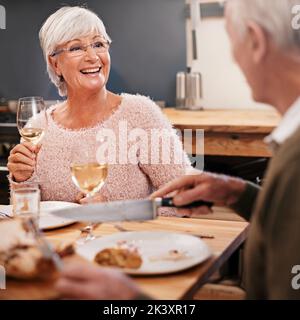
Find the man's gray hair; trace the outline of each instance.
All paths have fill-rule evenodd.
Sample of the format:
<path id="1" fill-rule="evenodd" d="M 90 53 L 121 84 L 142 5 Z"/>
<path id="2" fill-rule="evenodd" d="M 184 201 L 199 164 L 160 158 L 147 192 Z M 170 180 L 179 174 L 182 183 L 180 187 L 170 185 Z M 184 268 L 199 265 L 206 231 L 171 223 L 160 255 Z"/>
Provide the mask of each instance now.
<path id="1" fill-rule="evenodd" d="M 61 8 L 48 17 L 48 18 L 43 25 L 39 33 L 40 42 L 47 65 L 47 69 L 50 79 L 58 89 L 60 96 L 67 96 L 67 90 L 65 82 L 56 74 L 48 60 L 50 55 L 54 52 L 57 47 L 62 44 L 77 38 L 87 36 L 94 32 L 98 33 L 111 43 L 111 40 L 106 31 L 106 29 L 101 19 L 93 12 L 85 8 L 77 6 L 73 7 L 66 6 Z"/>
<path id="2" fill-rule="evenodd" d="M 300 4 L 300 0 L 229 0 L 227 4 L 229 7 L 231 18 L 233 23 L 242 35 L 245 33 L 247 25 L 247 21 L 252 21 L 258 24 L 270 35 L 277 46 L 284 50 L 290 49 L 294 51 L 300 49 L 300 31 L 292 27 L 292 23 L 294 16 L 293 9 L 295 6 Z"/>

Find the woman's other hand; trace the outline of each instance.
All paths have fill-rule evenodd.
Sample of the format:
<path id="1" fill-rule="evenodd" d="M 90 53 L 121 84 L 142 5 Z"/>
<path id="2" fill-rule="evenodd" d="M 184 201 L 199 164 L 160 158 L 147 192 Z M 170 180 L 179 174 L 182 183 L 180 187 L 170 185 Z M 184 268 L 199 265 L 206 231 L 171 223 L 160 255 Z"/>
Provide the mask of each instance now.
<path id="1" fill-rule="evenodd" d="M 86 196 L 84 193 L 80 192 L 76 197 L 76 199 L 75 201 L 80 204 L 87 204 L 92 203 L 105 202 L 106 200 L 101 194 L 97 194 L 89 198 L 87 197 Z"/>
<path id="2" fill-rule="evenodd" d="M 23 182 L 29 179 L 32 175 L 35 169 L 37 153 L 39 152 L 40 147 L 28 142 L 22 142 L 14 147 L 11 151 L 8 160 L 7 166 L 11 176 L 17 182 Z"/>

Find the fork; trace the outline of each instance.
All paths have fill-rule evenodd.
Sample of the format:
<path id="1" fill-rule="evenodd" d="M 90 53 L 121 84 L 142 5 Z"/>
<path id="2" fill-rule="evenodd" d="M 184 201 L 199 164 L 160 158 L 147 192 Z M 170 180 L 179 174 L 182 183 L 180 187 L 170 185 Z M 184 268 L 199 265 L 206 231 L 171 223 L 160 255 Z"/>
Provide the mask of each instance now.
<path id="1" fill-rule="evenodd" d="M 128 230 L 120 225 L 121 224 L 116 223 L 112 225 L 114 226 L 113 227 L 117 229 L 118 231 L 122 232 L 126 232 L 130 231 Z"/>
<path id="2" fill-rule="evenodd" d="M 186 233 L 190 235 L 192 235 L 196 237 L 198 237 L 202 239 L 214 239 L 215 237 L 215 236 L 208 234 L 200 234 L 192 233 L 187 231 Z M 116 223 L 112 225 L 114 226 L 113 227 L 117 229 L 118 231 L 123 232 L 128 232 L 132 230 L 129 230 L 120 225 L 121 224 Z"/>

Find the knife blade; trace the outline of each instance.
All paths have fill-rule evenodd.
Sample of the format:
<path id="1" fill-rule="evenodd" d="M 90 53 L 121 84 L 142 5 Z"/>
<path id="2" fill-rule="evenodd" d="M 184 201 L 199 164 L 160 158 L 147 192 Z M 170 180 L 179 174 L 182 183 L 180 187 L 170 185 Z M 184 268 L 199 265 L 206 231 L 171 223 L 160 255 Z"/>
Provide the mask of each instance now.
<path id="1" fill-rule="evenodd" d="M 39 229 L 34 219 L 30 218 L 26 220 L 27 226 L 29 227 L 37 242 L 37 244 L 43 255 L 46 259 L 52 260 L 57 271 L 62 271 L 63 267 L 63 263 L 60 257 L 54 250 L 52 247 L 45 238 L 41 231 Z"/>
<path id="2" fill-rule="evenodd" d="M 146 199 L 144 200 L 135 200 L 115 201 L 103 203 L 91 204 L 51 211 L 51 214 L 64 218 L 80 221 L 95 222 L 127 221 L 139 221 L 152 220 L 157 218 L 157 212 L 159 207 L 172 207 L 182 209 L 188 209 L 203 206 L 211 207 L 214 203 L 203 201 L 197 201 L 185 206 L 175 206 L 173 202 L 173 198 L 157 198 L 153 200 Z"/>

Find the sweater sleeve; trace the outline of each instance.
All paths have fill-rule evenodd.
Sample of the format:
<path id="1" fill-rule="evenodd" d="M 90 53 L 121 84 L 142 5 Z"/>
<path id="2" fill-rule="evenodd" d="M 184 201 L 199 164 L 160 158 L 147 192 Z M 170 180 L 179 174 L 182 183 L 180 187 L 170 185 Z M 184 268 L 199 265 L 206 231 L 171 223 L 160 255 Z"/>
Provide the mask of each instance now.
<path id="1" fill-rule="evenodd" d="M 258 194 L 261 188 L 257 185 L 251 182 L 247 182 L 245 191 L 243 193 L 239 199 L 238 202 L 231 206 L 232 209 L 245 219 L 249 221 L 251 217 Z"/>
<path id="2" fill-rule="evenodd" d="M 142 129 L 146 131 L 148 139 L 148 145 L 144 152 L 140 152 L 139 157 L 139 167 L 148 177 L 153 187 L 154 191 L 170 181 L 185 174 L 192 169 L 192 167 L 187 155 L 184 150 L 181 142 L 178 136 L 168 120 L 163 114 L 158 106 L 148 98 L 143 97 L 142 101 L 143 105 L 140 109 L 140 117 L 139 126 L 142 126 Z M 165 209 L 161 208 L 158 213 L 167 215 L 174 214 L 174 209 Z"/>

